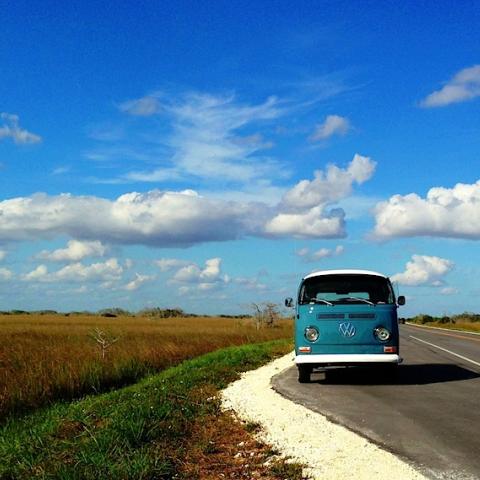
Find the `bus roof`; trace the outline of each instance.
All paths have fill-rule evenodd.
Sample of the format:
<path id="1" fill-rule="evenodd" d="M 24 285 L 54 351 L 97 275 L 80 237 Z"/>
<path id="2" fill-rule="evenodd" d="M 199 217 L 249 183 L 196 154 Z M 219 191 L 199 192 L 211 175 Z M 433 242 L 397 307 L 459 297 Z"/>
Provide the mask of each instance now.
<path id="1" fill-rule="evenodd" d="M 304 279 L 310 278 L 318 276 L 329 275 L 347 274 L 364 275 L 370 275 L 379 276 L 384 278 L 388 278 L 386 276 L 380 273 L 372 271 L 365 270 L 345 269 L 338 270 L 325 270 L 321 271 L 313 272 L 305 276 Z"/>

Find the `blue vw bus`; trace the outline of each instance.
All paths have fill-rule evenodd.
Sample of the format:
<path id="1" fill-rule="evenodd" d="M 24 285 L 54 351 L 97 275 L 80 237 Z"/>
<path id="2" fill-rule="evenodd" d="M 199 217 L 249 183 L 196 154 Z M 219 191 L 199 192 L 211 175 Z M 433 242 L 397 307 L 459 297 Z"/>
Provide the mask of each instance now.
<path id="1" fill-rule="evenodd" d="M 399 296 L 397 301 L 389 278 L 377 272 L 364 270 L 326 270 L 309 274 L 302 279 L 298 293 L 295 320 L 295 362 L 298 368 L 298 379 L 301 384 L 309 382 L 313 368 L 333 366 L 350 366 L 366 364 L 384 365 L 394 369 L 401 361 L 399 354 L 399 336 L 397 314 L 397 306 L 405 304 L 405 297 Z M 293 306 L 293 299 L 287 298 L 285 302 L 286 306 Z"/>

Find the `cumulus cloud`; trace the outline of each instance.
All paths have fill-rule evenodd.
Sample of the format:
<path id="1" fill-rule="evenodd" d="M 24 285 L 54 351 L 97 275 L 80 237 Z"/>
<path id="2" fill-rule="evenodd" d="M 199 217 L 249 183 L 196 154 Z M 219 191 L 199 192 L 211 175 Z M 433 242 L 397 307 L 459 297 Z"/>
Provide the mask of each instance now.
<path id="1" fill-rule="evenodd" d="M 304 209 L 335 202 L 350 195 L 353 189 L 353 184 L 361 184 L 370 179 L 375 170 L 376 163 L 367 157 L 356 154 L 346 168 L 340 168 L 332 164 L 328 165 L 325 172 L 321 170 L 314 171 L 314 180 L 302 180 L 286 193 L 282 202 L 284 207 L 290 209 Z"/>
<path id="2" fill-rule="evenodd" d="M 436 187 L 429 190 L 425 199 L 413 193 L 404 196 L 396 194 L 387 201 L 378 203 L 374 209 L 375 215 L 374 237 L 383 238 L 421 236 L 446 237 L 473 239 L 480 240 L 480 180 L 473 184 L 457 184 L 452 188 Z"/>
<path id="3" fill-rule="evenodd" d="M 10 138 L 17 144 L 27 144 L 38 143 L 42 140 L 40 136 L 32 133 L 24 129 L 19 126 L 19 119 L 18 115 L 2 112 L 0 114 L 0 118 L 3 124 L 0 125 L 0 140 L 4 138 Z"/>
<path id="4" fill-rule="evenodd" d="M 391 278 L 392 281 L 396 281 L 404 285 L 414 286 L 423 285 L 431 285 L 438 286 L 443 285 L 443 276 L 453 269 L 454 265 L 452 261 L 442 258 L 434 256 L 418 255 L 412 255 L 411 261 L 407 262 L 405 272 L 394 274 Z"/>
<path id="5" fill-rule="evenodd" d="M 304 261 L 309 262 L 317 261 L 322 259 L 341 255 L 344 251 L 344 247 L 338 244 L 334 249 L 322 248 L 318 250 L 312 252 L 309 248 L 303 248 L 297 251 L 296 254 L 301 257 Z"/>
<path id="6" fill-rule="evenodd" d="M 439 90 L 433 92 L 421 101 L 421 106 L 429 108 L 432 107 L 441 107 L 455 103 L 471 100 L 480 96 L 480 65 L 476 65 L 466 68 L 460 71 L 448 82 Z"/>
<path id="7" fill-rule="evenodd" d="M 66 281 L 82 282 L 87 281 L 110 281 L 119 280 L 123 272 L 123 268 L 115 257 L 102 262 L 94 263 L 89 265 L 85 265 L 79 262 L 68 265 L 56 271 L 50 273 L 45 265 L 40 265 L 30 272 L 24 275 L 23 278 L 26 281 L 55 282 Z"/>
<path id="8" fill-rule="evenodd" d="M 126 101 L 120 104 L 119 107 L 120 111 L 135 116 L 151 116 L 160 112 L 161 106 L 159 100 L 159 93 L 154 93 L 140 98 Z"/>
<path id="9" fill-rule="evenodd" d="M 345 236 L 345 211 L 340 208 L 328 209 L 329 205 L 349 196 L 352 192 L 354 184 L 361 184 L 368 180 L 373 175 L 376 163 L 369 158 L 356 154 L 353 159 L 346 168 L 340 168 L 334 165 L 327 165 L 326 172 L 319 170 L 315 171 L 313 180 L 303 180 L 299 182 L 291 189 L 286 192 L 279 206 L 279 213 L 266 223 L 265 228 L 266 235 L 277 236 L 292 236 L 300 238 L 336 238 Z"/>
<path id="10" fill-rule="evenodd" d="M 192 263 L 181 268 L 175 273 L 171 280 L 172 283 L 182 284 L 180 291 L 186 292 L 194 289 L 204 291 L 211 290 L 230 282 L 230 278 L 221 272 L 221 258 L 217 257 L 206 260 L 205 264 L 203 268 L 196 264 Z"/>
<path id="11" fill-rule="evenodd" d="M 221 258 L 215 258 L 209 259 L 205 261 L 205 266 L 202 270 L 197 264 L 191 264 L 181 268 L 176 273 L 173 278 L 174 281 L 183 282 L 196 282 L 206 280 L 216 280 L 220 277 L 220 272 Z"/>
<path id="12" fill-rule="evenodd" d="M 44 250 L 37 255 L 37 258 L 52 261 L 56 261 L 60 262 L 67 261 L 78 261 L 88 257 L 99 257 L 104 256 L 108 248 L 99 241 L 85 241 L 71 240 L 67 242 L 67 247 L 63 249 L 58 249 L 52 252 Z"/>
<path id="13" fill-rule="evenodd" d="M 143 284 L 156 278 L 153 276 L 146 275 L 142 275 L 137 273 L 135 273 L 136 278 L 128 283 L 124 286 L 124 289 L 128 291 L 134 291 L 141 287 Z"/>
<path id="14" fill-rule="evenodd" d="M 46 266 L 44 265 L 40 265 L 35 268 L 35 269 L 28 273 L 23 276 L 23 279 L 27 281 L 38 281 L 45 280 L 48 274 L 48 270 Z"/>
<path id="15" fill-rule="evenodd" d="M 5 280 L 9 280 L 13 277 L 13 273 L 8 269 L 3 267 L 0 267 L 0 280 L 4 281 Z"/>
<path id="16" fill-rule="evenodd" d="M 184 246 L 207 241 L 231 240 L 259 229 L 265 206 L 208 199 L 190 190 L 175 192 L 163 192 L 156 190 L 144 193 L 127 193 L 114 200 L 88 196 L 75 196 L 68 194 L 53 196 L 42 194 L 11 199 L 0 202 L 0 240 L 24 240 L 55 237 L 65 235 L 84 240 L 98 240 L 106 243 L 139 244 L 158 246 Z"/>
<path id="17" fill-rule="evenodd" d="M 342 136 L 347 134 L 351 127 L 349 120 L 345 117 L 337 115 L 328 115 L 323 123 L 316 126 L 315 130 L 311 136 L 310 135 L 310 140 L 313 141 L 325 140 L 334 135 L 340 135 Z"/>
<path id="18" fill-rule="evenodd" d="M 344 213 L 343 209 L 334 209 L 327 211 L 323 206 L 319 206 L 300 213 L 280 213 L 265 224 L 265 230 L 266 234 L 274 237 L 286 237 L 291 236 L 297 238 L 336 238 L 346 236 L 345 228 Z"/>
<path id="19" fill-rule="evenodd" d="M 203 242 L 233 240 L 247 236 L 268 237 L 333 238 L 345 236 L 345 213 L 343 209 L 330 206 L 351 194 L 354 184 L 361 184 L 373 174 L 376 164 L 367 157 L 356 155 L 348 167 L 343 169 L 330 164 L 325 172 L 317 171 L 313 180 L 303 180 L 286 193 L 280 203 L 274 206 L 261 202 L 249 202 L 202 196 L 192 190 L 135 192 L 127 193 L 113 200 L 91 196 L 76 196 L 69 194 L 53 196 L 39 194 L 0 201 L 0 241 L 49 239 L 64 235 L 77 239 L 64 248 L 54 252 L 41 252 L 41 258 L 52 260 L 76 260 L 88 253 L 100 255 L 104 250 L 103 244 L 139 244 L 162 247 L 188 246 Z M 158 266 L 167 269 L 168 264 Z"/>

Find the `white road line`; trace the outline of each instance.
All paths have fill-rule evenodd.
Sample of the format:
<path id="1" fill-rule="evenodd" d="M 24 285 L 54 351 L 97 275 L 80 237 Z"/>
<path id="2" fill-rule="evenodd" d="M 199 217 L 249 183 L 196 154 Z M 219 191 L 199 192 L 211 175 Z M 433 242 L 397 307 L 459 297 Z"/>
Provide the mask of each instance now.
<path id="1" fill-rule="evenodd" d="M 456 353 L 444 348 L 434 344 L 418 338 L 410 335 L 410 338 L 414 339 L 418 341 L 434 347 L 457 357 L 461 359 L 469 362 L 475 365 L 480 367 L 480 363 L 475 361 Z"/>

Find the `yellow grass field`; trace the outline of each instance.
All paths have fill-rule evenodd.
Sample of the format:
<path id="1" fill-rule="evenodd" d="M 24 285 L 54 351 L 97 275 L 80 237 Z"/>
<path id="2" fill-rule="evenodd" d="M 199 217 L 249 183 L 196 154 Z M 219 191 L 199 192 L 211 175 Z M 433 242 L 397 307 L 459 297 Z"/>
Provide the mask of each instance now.
<path id="1" fill-rule="evenodd" d="M 469 332 L 473 332 L 480 333 L 480 322 L 465 322 L 449 323 L 447 324 L 443 323 L 433 322 L 428 324 L 428 326 L 433 326 L 442 328 L 446 329 L 459 330 L 463 330 Z"/>
<path id="2" fill-rule="evenodd" d="M 280 319 L 274 328 L 262 328 L 257 330 L 251 319 L 212 318 L 206 317 L 160 319 L 139 317 L 124 317 L 108 318 L 91 315 L 31 315 L 0 315 L 0 418 L 40 406 L 57 399 L 69 399 L 121 386 L 135 381 L 149 373 L 155 372 L 190 358 L 224 347 L 288 337 L 292 337 L 292 321 Z M 96 329 L 109 337 L 118 339 L 105 353 L 104 359 L 100 345 L 91 337 Z"/>

